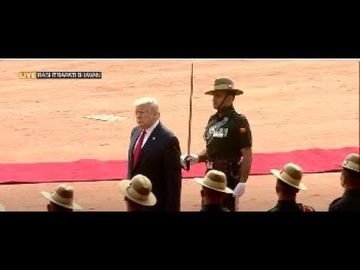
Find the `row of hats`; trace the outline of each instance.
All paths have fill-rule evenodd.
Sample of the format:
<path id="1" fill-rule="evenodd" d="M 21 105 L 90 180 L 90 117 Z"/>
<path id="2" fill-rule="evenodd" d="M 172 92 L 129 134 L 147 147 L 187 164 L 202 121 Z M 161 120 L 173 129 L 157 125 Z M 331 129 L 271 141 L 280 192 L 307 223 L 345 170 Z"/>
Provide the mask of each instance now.
<path id="1" fill-rule="evenodd" d="M 126 197 L 135 202 L 145 206 L 151 206 L 156 204 L 156 198 L 152 192 L 152 185 L 150 180 L 144 175 L 139 174 L 130 179 L 122 180 L 119 184 L 120 192 L 124 194 Z M 301 181 L 303 171 L 299 166 L 293 163 L 286 164 L 282 170 L 271 169 L 271 172 L 276 178 L 297 189 L 302 190 L 306 190 L 307 188 Z M 51 193 L 43 191 L 41 193 L 45 198 L 54 203 L 63 207 L 73 209 L 81 209 L 81 206 L 73 201 L 74 191 L 72 187 L 65 184 L 60 184 L 55 191 Z M 223 172 L 215 170 L 209 170 L 204 178 L 195 178 L 195 181 L 203 186 L 223 193 L 232 194 L 234 191 L 227 187 L 226 175 Z M 360 173 L 360 162 L 359 154 L 351 153 L 345 159 L 342 164 L 337 164 L 344 168 Z M 0 211 L 4 211 L 4 207 L 0 204 Z"/>
<path id="2" fill-rule="evenodd" d="M 300 190 L 307 190 L 307 187 L 301 182 L 303 171 L 301 167 L 293 163 L 287 163 L 282 170 L 271 169 L 271 172 L 276 178 L 291 186 Z M 195 178 L 195 181 L 204 186 L 211 189 L 226 193 L 233 193 L 233 191 L 227 187 L 226 178 L 225 174 L 219 171 L 215 170 L 211 170 L 207 172 L 204 178 Z M 359 154 L 351 153 L 345 159 L 342 164 L 336 164 L 344 168 L 360 173 L 360 158 Z"/>
<path id="3" fill-rule="evenodd" d="M 142 205 L 150 206 L 156 204 L 156 196 L 151 192 L 152 188 L 151 182 L 145 175 L 138 174 L 130 180 L 123 180 L 119 183 L 121 192 L 129 199 Z M 300 190 L 306 190 L 307 188 L 301 181 L 303 172 L 300 166 L 293 163 L 287 163 L 282 170 L 271 169 L 271 172 L 274 176 L 287 184 Z M 209 170 L 204 178 L 195 178 L 194 180 L 201 185 L 214 190 L 228 194 L 232 194 L 234 191 L 227 187 L 226 175 L 222 172 L 217 170 Z M 347 156 L 341 166 L 350 170 L 359 172 L 359 154 L 352 153 Z"/>

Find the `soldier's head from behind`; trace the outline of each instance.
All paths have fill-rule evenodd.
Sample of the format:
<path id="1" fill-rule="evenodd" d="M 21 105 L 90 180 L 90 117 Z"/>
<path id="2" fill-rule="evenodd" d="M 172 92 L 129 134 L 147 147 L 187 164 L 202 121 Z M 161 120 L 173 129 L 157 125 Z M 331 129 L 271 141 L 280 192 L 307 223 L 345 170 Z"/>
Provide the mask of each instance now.
<path id="1" fill-rule="evenodd" d="M 47 210 L 50 212 L 72 212 L 72 211 L 81 209 L 82 207 L 78 204 L 74 202 L 74 191 L 73 187 L 65 184 L 62 184 L 58 185 L 55 191 L 51 193 L 44 191 L 40 192 L 49 202 L 47 205 Z"/>
<path id="2" fill-rule="evenodd" d="M 296 164 L 292 163 L 288 163 L 284 165 L 283 170 L 272 169 L 271 172 L 277 179 L 276 186 L 276 191 L 278 195 L 280 200 L 295 200 L 297 193 L 301 190 L 307 190 L 307 187 L 301 182 L 303 174 L 302 168 Z"/>
<path id="3" fill-rule="evenodd" d="M 224 108 L 230 107 L 233 103 L 236 95 L 240 95 L 243 94 L 243 91 L 238 89 L 234 88 L 234 84 L 232 80 L 227 78 L 219 78 L 214 81 L 214 88 L 204 93 L 208 95 L 213 95 L 213 105 L 214 109 L 220 111 Z"/>
<path id="4" fill-rule="evenodd" d="M 222 171 L 214 170 L 209 170 L 206 174 L 204 178 L 194 178 L 194 180 L 202 186 L 201 195 L 204 201 L 204 205 L 211 204 L 222 205 L 224 199 L 226 194 L 231 194 L 234 192 L 229 188 L 227 186 L 227 180 L 226 176 Z"/>
<path id="5" fill-rule="evenodd" d="M 138 126 L 144 129 L 147 129 L 151 127 L 156 121 L 160 119 L 160 114 L 159 107 L 158 103 L 156 99 L 152 97 L 144 97 L 139 99 L 134 102 L 135 110 L 136 121 Z"/>
<path id="6" fill-rule="evenodd" d="M 150 210 L 149 206 L 150 207 L 155 205 L 157 201 L 156 197 L 152 192 L 152 184 L 150 180 L 145 176 L 141 174 L 137 174 L 130 180 L 125 179 L 125 180 L 120 181 L 119 185 L 121 193 L 125 196 L 125 200 L 127 208 L 127 211 L 145 211 Z"/>
<path id="7" fill-rule="evenodd" d="M 355 189 L 360 189 L 360 168 L 359 161 L 360 159 L 359 154 L 353 153 L 352 153 L 348 155 L 340 166 L 342 166 L 341 176 L 340 177 L 341 181 L 341 185 L 346 189 L 344 190 Z"/>

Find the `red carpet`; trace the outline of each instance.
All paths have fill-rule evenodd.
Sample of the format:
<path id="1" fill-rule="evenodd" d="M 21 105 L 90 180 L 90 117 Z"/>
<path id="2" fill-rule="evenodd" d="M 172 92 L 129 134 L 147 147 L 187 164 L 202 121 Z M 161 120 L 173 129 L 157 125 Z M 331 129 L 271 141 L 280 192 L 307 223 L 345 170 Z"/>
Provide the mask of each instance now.
<path id="1" fill-rule="evenodd" d="M 27 183 L 81 181 L 93 181 L 117 179 L 122 179 L 126 178 L 127 172 L 127 160 L 119 161 L 79 160 L 80 161 L 68 162 L 30 163 L 0 164 L 0 183 Z M 310 173 L 333 172 L 340 171 L 341 168 L 333 164 L 342 162 L 346 155 L 352 152 L 359 153 L 359 147 L 348 147 L 339 149 L 318 149 L 298 150 L 289 152 L 267 153 L 254 153 L 251 175 L 269 174 L 271 168 L 281 169 L 284 164 L 289 162 L 293 162 L 299 164 L 303 168 L 305 173 Z M 193 165 L 189 172 L 183 171 L 183 178 L 200 177 L 204 175 L 205 168 L 204 163 Z"/>

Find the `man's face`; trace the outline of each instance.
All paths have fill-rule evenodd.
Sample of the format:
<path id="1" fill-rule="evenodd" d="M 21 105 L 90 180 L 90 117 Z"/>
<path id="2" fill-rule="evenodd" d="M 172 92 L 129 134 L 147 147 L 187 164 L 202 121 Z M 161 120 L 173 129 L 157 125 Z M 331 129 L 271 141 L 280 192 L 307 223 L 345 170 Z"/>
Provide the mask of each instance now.
<path id="1" fill-rule="evenodd" d="M 279 194 L 280 192 L 280 186 L 279 181 L 281 180 L 277 180 L 275 188 L 276 193 Z"/>
<path id="2" fill-rule="evenodd" d="M 146 129 L 152 126 L 158 119 L 158 113 L 155 111 L 151 109 L 150 105 L 145 104 L 143 105 L 139 105 L 135 107 L 136 123 L 137 121 L 138 126 L 144 129 Z"/>
<path id="3" fill-rule="evenodd" d="M 47 211 L 49 212 L 53 212 L 53 209 L 51 203 L 48 203 L 47 206 Z"/>
<path id="4" fill-rule="evenodd" d="M 228 97 L 224 91 L 218 91 L 213 94 L 213 100 L 212 98 L 213 104 L 213 108 L 217 110 L 220 110 L 221 108 L 230 106 L 232 103 L 234 98 L 231 95 L 229 96 Z M 223 102 L 224 98 L 226 100 Z"/>
<path id="5" fill-rule="evenodd" d="M 340 175 L 340 182 L 342 187 L 345 187 L 345 179 L 343 171 L 342 171 Z"/>

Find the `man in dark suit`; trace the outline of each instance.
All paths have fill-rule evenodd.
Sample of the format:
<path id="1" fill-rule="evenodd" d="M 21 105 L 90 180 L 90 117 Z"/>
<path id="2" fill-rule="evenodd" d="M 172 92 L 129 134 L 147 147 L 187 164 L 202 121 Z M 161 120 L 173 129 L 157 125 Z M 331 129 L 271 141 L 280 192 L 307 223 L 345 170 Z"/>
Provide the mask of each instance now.
<path id="1" fill-rule="evenodd" d="M 181 171 L 180 157 L 181 153 L 178 138 L 160 122 L 160 116 L 159 107 L 156 99 L 149 97 L 145 97 L 135 101 L 135 110 L 137 125 L 131 132 L 130 142 L 128 154 L 128 178 L 130 179 L 137 174 L 141 174 L 151 179 L 153 191 L 157 199 L 157 204 L 150 210 L 161 211 L 180 211 L 181 183 L 182 176 Z"/>

